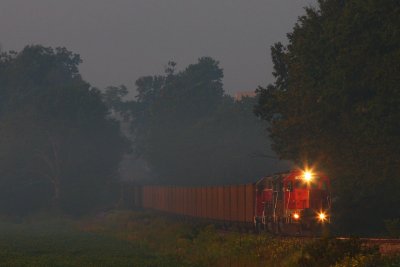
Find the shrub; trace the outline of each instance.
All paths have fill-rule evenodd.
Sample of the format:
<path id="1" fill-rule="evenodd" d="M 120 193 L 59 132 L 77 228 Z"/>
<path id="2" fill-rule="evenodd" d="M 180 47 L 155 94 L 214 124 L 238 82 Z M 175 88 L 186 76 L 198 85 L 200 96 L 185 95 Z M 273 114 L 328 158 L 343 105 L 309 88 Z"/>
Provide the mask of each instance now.
<path id="1" fill-rule="evenodd" d="M 330 266 L 335 264 L 341 261 L 346 258 L 352 259 L 357 256 L 362 255 L 374 255 L 378 253 L 377 248 L 367 248 L 363 247 L 361 241 L 355 238 L 346 240 L 332 239 L 324 238 L 311 243 L 307 245 L 303 248 L 302 252 L 297 261 L 298 266 L 310 267 L 313 266 Z"/>

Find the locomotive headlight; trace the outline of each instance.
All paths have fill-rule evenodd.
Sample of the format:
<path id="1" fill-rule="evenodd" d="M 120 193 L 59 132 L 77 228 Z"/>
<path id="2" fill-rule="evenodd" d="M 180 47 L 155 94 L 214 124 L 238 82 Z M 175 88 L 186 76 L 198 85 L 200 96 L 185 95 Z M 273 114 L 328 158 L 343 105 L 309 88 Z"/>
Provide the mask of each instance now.
<path id="1" fill-rule="evenodd" d="M 307 182 L 311 182 L 313 176 L 312 172 L 308 171 L 304 171 L 303 175 L 303 179 Z"/>
<path id="2" fill-rule="evenodd" d="M 300 219 L 300 214 L 296 212 L 294 213 L 293 214 L 293 219 L 298 220 Z"/>
<path id="3" fill-rule="evenodd" d="M 318 214 L 318 220 L 321 222 L 323 222 L 327 220 L 327 216 L 326 213 L 322 212 L 321 212 L 319 213 Z"/>
<path id="4" fill-rule="evenodd" d="M 304 171 L 303 174 L 303 179 L 306 183 L 310 183 L 311 182 L 313 178 L 313 174 L 312 172 L 307 170 L 308 171 Z"/>

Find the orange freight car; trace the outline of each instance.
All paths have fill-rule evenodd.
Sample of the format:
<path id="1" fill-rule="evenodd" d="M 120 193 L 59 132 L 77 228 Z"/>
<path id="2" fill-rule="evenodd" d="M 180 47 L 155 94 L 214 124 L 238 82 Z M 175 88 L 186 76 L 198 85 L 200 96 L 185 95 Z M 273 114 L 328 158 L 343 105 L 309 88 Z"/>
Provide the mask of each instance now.
<path id="1" fill-rule="evenodd" d="M 170 213 L 178 214 L 210 220 L 228 223 L 236 222 L 239 223 L 253 223 L 253 215 L 255 199 L 255 184 L 247 184 L 245 185 L 219 186 L 209 187 L 194 187 L 152 186 L 143 186 L 140 197 L 144 208 L 157 210 Z"/>
<path id="2" fill-rule="evenodd" d="M 315 224 L 321 225 L 330 221 L 331 200 L 330 195 L 330 180 L 325 174 L 312 170 L 303 170 L 296 169 L 289 172 L 275 174 L 261 179 L 253 184 L 205 187 L 150 186 L 135 186 L 132 192 L 135 196 L 128 198 L 133 202 L 134 206 L 187 216 L 193 218 L 199 218 L 226 224 L 237 223 L 254 223 L 257 229 L 263 228 L 279 233 L 296 228 L 296 232 L 314 228 Z"/>

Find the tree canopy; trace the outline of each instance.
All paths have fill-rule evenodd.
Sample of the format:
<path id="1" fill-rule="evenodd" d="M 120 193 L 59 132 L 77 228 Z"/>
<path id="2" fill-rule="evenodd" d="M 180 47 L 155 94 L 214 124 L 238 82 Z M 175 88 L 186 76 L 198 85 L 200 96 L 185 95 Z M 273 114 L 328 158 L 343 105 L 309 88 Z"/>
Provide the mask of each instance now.
<path id="1" fill-rule="evenodd" d="M 131 126 L 135 155 L 147 161 L 157 178 L 157 183 L 191 185 L 200 185 L 241 183 L 253 181 L 267 174 L 284 168 L 286 165 L 273 158 L 260 157 L 263 151 L 270 149 L 268 139 L 263 134 L 263 124 L 252 114 L 255 98 L 245 98 L 236 102 L 231 96 L 224 94 L 222 79 L 224 74 L 217 61 L 209 57 L 199 58 L 197 63 L 190 65 L 181 71 L 176 71 L 176 63 L 170 62 L 167 67 L 164 75 L 140 77 L 136 82 L 138 95 L 134 101 L 111 101 L 123 88 L 109 87 L 104 95 L 111 106 L 128 120 Z"/>
<path id="2" fill-rule="evenodd" d="M 399 194 L 400 186 L 400 33 L 400 6 L 397 0 L 353 0 L 349 1 L 319 0 L 317 8 L 306 8 L 306 15 L 300 17 L 292 32 L 288 34 L 288 45 L 277 43 L 271 49 L 274 68 L 275 82 L 267 87 L 258 89 L 259 100 L 255 113 L 268 122 L 274 149 L 283 158 L 292 160 L 298 163 L 311 162 L 328 173 L 333 180 L 336 199 L 336 219 L 349 227 L 353 225 L 356 229 L 378 229 L 370 226 L 379 226 L 384 219 L 400 217 L 400 210 L 396 208 L 400 202 Z"/>
<path id="3" fill-rule="evenodd" d="M 27 46 L 20 52 L 12 52 L 2 53 L 0 59 L 0 185 L 1 197 L 0 210 L 9 213 L 24 213 L 42 209 L 54 209 L 77 213 L 90 210 L 110 199 L 113 193 L 112 189 L 117 173 L 118 164 L 127 144 L 126 140 L 121 136 L 118 123 L 108 117 L 109 111 L 102 101 L 100 92 L 84 81 L 79 73 L 78 66 L 81 61 L 80 57 L 64 48 L 51 48 L 40 46 Z"/>

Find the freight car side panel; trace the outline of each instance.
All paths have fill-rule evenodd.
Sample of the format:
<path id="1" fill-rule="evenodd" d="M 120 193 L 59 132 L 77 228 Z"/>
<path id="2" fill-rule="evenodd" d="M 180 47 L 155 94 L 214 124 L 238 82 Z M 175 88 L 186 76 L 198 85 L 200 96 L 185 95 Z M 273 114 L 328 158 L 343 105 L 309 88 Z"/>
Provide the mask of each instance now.
<path id="1" fill-rule="evenodd" d="M 172 207 L 172 212 L 177 214 L 178 212 L 179 205 L 178 202 L 178 188 L 174 186 L 173 188 L 172 186 L 172 200 L 173 198 Z"/>
<path id="2" fill-rule="evenodd" d="M 164 191 L 164 188 L 160 187 L 156 187 L 156 191 L 155 200 L 154 198 L 155 203 L 154 204 L 156 209 L 159 210 L 163 210 L 162 196 Z"/>
<path id="3" fill-rule="evenodd" d="M 208 198 L 209 204 L 209 218 L 211 219 L 215 219 L 216 208 L 215 204 L 216 204 L 215 200 L 213 198 L 213 187 L 209 187 L 209 193 L 208 197 L 210 198 Z"/>
<path id="4" fill-rule="evenodd" d="M 217 219 L 223 221 L 224 219 L 224 191 L 222 186 L 218 186 L 220 187 L 217 187 L 217 195 L 218 199 L 217 210 Z"/>
<path id="5" fill-rule="evenodd" d="M 190 216 L 190 190 L 192 189 L 188 187 L 187 189 L 186 187 L 184 199 L 185 203 L 184 202 L 185 211 L 185 215 Z"/>
<path id="6" fill-rule="evenodd" d="M 161 188 L 157 188 L 157 192 L 158 190 L 160 195 L 159 200 L 161 203 L 157 204 L 159 205 L 158 209 L 168 212 L 169 207 L 168 196 L 169 188 L 167 187 L 159 187 Z"/>
<path id="7" fill-rule="evenodd" d="M 191 212 L 192 208 L 191 209 L 192 203 L 192 197 L 191 192 L 192 194 L 192 188 L 187 188 L 186 193 L 187 194 L 186 197 L 186 204 L 187 210 L 186 208 L 186 213 L 188 216 L 192 216 Z"/>
<path id="8" fill-rule="evenodd" d="M 231 219 L 231 207 L 230 205 L 231 201 L 230 192 L 230 188 L 229 186 L 225 186 L 223 187 L 224 203 L 224 209 L 223 207 L 224 213 L 224 221 L 230 221 Z"/>
<path id="9" fill-rule="evenodd" d="M 156 202 L 157 192 L 157 188 L 151 188 L 150 204 L 151 209 L 152 208 L 156 208 Z"/>
<path id="10" fill-rule="evenodd" d="M 178 187 L 177 190 L 177 196 L 178 196 L 177 200 L 178 208 L 177 213 L 182 214 L 184 213 L 183 208 L 183 203 L 184 205 L 183 198 L 183 192 L 182 187 Z"/>
<path id="11" fill-rule="evenodd" d="M 196 188 L 196 217 L 201 217 L 202 212 L 202 208 L 201 193 L 201 188 Z"/>
<path id="12" fill-rule="evenodd" d="M 195 188 L 192 187 L 190 190 L 190 215 L 194 217 L 196 216 L 196 208 L 195 210 L 196 204 L 196 192 Z"/>
<path id="13" fill-rule="evenodd" d="M 238 187 L 236 186 L 230 186 L 230 193 L 231 197 L 230 208 L 231 212 L 230 221 L 238 221 L 239 214 L 238 213 Z"/>
<path id="14" fill-rule="evenodd" d="M 180 191 L 181 200 L 180 198 L 181 209 L 181 214 L 182 214 L 186 215 L 185 210 L 185 200 L 186 200 L 185 198 L 186 188 L 182 188 L 181 186 Z"/>
<path id="15" fill-rule="evenodd" d="M 246 187 L 246 209 L 245 207 L 246 211 L 245 221 L 248 222 L 253 222 L 255 209 L 255 186 L 252 184 L 248 184 L 244 187 Z"/>
<path id="16" fill-rule="evenodd" d="M 154 188 L 153 189 L 153 195 L 151 203 L 152 208 L 153 207 L 158 208 L 157 205 L 158 191 L 158 187 Z"/>
<path id="17" fill-rule="evenodd" d="M 176 213 L 181 214 L 182 214 L 182 203 L 183 205 L 182 198 L 182 192 L 181 187 L 177 187 L 176 190 L 177 199 L 176 200 L 177 208 Z"/>
<path id="18" fill-rule="evenodd" d="M 188 214 L 187 210 L 188 210 L 187 206 L 188 202 L 186 201 L 188 201 L 188 197 L 187 193 L 189 189 L 190 188 L 182 188 L 183 201 L 182 202 L 183 207 L 183 211 L 182 213 L 187 216 Z"/>
<path id="19" fill-rule="evenodd" d="M 171 187 L 166 187 L 165 190 L 166 192 L 165 193 L 166 205 L 165 203 L 166 207 L 166 211 L 171 211 L 172 207 L 172 200 L 171 195 L 172 197 Z"/>
<path id="20" fill-rule="evenodd" d="M 173 204 L 174 206 L 174 200 L 173 187 L 169 187 L 168 190 L 168 212 L 174 213 L 173 209 L 174 210 Z"/>
<path id="21" fill-rule="evenodd" d="M 252 222 L 254 214 L 255 192 L 255 187 L 251 184 L 246 185 L 223 186 L 209 187 L 176 187 L 170 186 L 166 187 L 160 186 L 144 186 L 141 190 L 141 202 L 143 207 L 167 212 L 171 213 L 222 221 L 233 222 Z"/>
<path id="22" fill-rule="evenodd" d="M 150 197 L 149 206 L 152 208 L 156 207 L 155 206 L 155 202 L 156 192 L 155 188 L 150 188 L 150 195 L 151 193 Z"/>
<path id="23" fill-rule="evenodd" d="M 173 189 L 172 193 L 173 199 L 173 213 L 178 213 L 179 206 L 178 201 L 178 188 L 174 186 Z"/>
<path id="24" fill-rule="evenodd" d="M 201 189 L 199 188 L 195 188 L 196 204 L 195 209 L 196 217 L 200 217 L 201 215 Z"/>
<path id="25" fill-rule="evenodd" d="M 206 190 L 205 196 L 206 208 L 206 212 L 204 216 L 204 218 L 210 218 L 211 216 L 211 211 L 212 213 L 211 206 L 211 188 L 209 187 L 204 188 L 206 189 L 205 192 Z"/>
<path id="26" fill-rule="evenodd" d="M 197 190 L 196 188 L 192 188 L 192 213 L 194 217 L 197 217 L 198 208 L 197 199 Z"/>
<path id="27" fill-rule="evenodd" d="M 166 209 L 165 199 L 165 195 L 166 189 L 164 188 L 162 188 L 158 191 L 160 191 L 160 195 L 158 201 L 160 201 L 159 206 L 161 210 L 165 211 Z"/>
<path id="28" fill-rule="evenodd" d="M 213 209 L 212 215 L 212 219 L 216 220 L 220 219 L 218 217 L 218 189 L 217 187 L 213 187 L 211 188 L 212 192 L 212 201 L 211 199 L 212 207 L 212 211 Z"/>
<path id="29" fill-rule="evenodd" d="M 206 189 L 204 188 L 200 188 L 200 196 L 201 210 L 200 217 L 205 217 L 206 213 Z"/>
<path id="30" fill-rule="evenodd" d="M 246 212 L 245 207 L 246 209 L 246 203 L 245 205 L 246 197 L 246 186 L 244 185 L 239 185 L 238 187 L 237 185 L 238 199 L 238 216 L 237 221 L 241 222 L 245 222 Z"/>
<path id="31" fill-rule="evenodd" d="M 173 191 L 174 203 L 174 213 L 178 214 L 179 212 L 179 192 L 178 187 L 174 187 Z"/>

